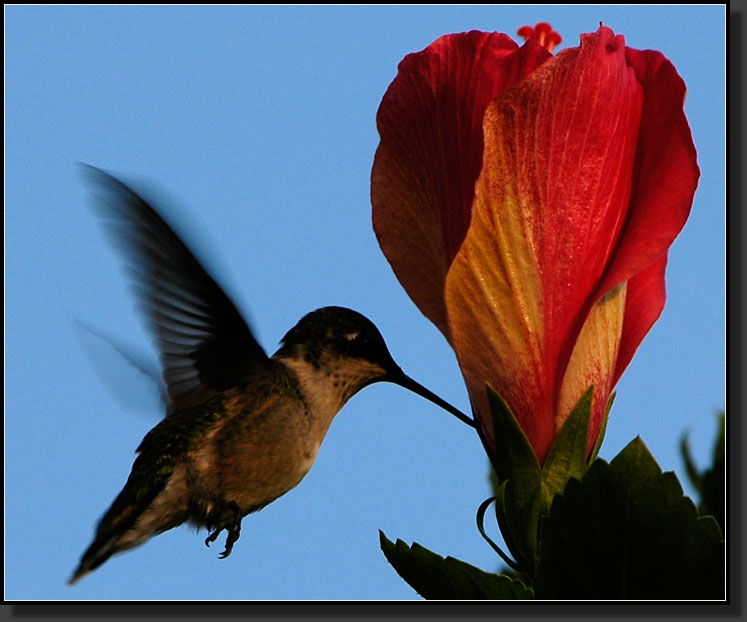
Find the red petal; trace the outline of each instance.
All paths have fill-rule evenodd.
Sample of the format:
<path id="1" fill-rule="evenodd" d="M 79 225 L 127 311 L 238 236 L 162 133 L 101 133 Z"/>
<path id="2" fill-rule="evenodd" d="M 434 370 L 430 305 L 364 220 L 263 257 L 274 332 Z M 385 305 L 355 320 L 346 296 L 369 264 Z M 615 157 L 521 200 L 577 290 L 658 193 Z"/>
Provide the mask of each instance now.
<path id="1" fill-rule="evenodd" d="M 666 300 L 665 279 L 665 272 L 667 261 L 666 253 L 628 281 L 624 321 L 618 357 L 612 382 L 613 387 L 631 360 L 638 346 L 662 312 Z"/>
<path id="2" fill-rule="evenodd" d="M 658 258 L 668 249 L 688 218 L 699 176 L 697 156 L 683 108 L 685 85 L 670 62 L 660 52 L 635 50 L 627 48 L 626 58 L 643 89 L 643 105 L 636 153 L 629 212 L 625 232 L 608 273 L 600 288 L 600 295 L 619 282 L 627 280 Z"/>
<path id="3" fill-rule="evenodd" d="M 570 358 L 559 394 L 557 414 L 555 420 L 555 430 L 558 432 L 579 399 L 591 385 L 594 388 L 589 427 L 588 450 L 593 448 L 602 425 L 610 394 L 614 385 L 614 372 L 619 354 L 626 317 L 627 305 L 627 284 L 619 284 L 604 296 L 593 306 L 579 335 Z"/>
<path id="4" fill-rule="evenodd" d="M 373 165 L 371 194 L 374 227 L 381 247 L 401 283 L 418 307 L 449 338 L 443 294 L 445 276 L 470 224 L 474 185 L 481 167 L 483 149 L 482 124 L 485 108 L 491 99 L 516 83 L 551 56 L 533 41 L 520 48 L 506 34 L 473 32 L 443 36 L 421 52 L 407 55 L 400 64 L 398 74 L 384 96 L 377 115 L 377 125 L 381 139 Z"/>
<path id="5" fill-rule="evenodd" d="M 507 400 L 542 461 L 555 435 L 559 391 L 571 353 L 591 308 L 599 298 L 598 287 L 624 226 L 630 192 L 642 95 L 634 74 L 626 64 L 623 40 L 602 26 L 596 34 L 582 36 L 582 47 L 565 50 L 490 104 L 485 116 L 485 157 L 475 196 L 475 220 L 455 260 L 447 282 L 447 297 L 453 344 L 479 414 L 490 424 L 484 391 L 486 380 Z M 514 298 L 500 303 L 484 298 L 488 289 Z M 471 336 L 488 332 L 496 335 L 478 344 Z"/>

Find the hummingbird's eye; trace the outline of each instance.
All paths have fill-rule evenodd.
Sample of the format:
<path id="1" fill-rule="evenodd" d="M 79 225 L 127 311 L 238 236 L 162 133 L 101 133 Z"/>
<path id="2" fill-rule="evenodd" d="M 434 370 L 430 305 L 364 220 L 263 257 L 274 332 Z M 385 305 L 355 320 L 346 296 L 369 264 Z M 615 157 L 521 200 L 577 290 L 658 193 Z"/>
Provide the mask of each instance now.
<path id="1" fill-rule="evenodd" d="M 372 341 L 370 335 L 369 335 L 362 331 L 352 331 L 344 334 L 345 341 L 352 346 L 356 352 L 361 353 L 368 350 L 372 347 Z"/>

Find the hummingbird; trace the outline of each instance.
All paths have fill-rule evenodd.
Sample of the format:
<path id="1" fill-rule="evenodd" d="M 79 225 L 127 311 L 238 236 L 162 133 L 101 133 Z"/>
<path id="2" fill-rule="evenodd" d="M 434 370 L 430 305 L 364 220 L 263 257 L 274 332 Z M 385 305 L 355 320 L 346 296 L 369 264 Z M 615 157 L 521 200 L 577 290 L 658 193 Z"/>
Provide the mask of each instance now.
<path id="1" fill-rule="evenodd" d="M 423 397 L 474 427 L 474 421 L 404 373 L 394 361 L 378 328 L 362 314 L 344 307 L 327 306 L 306 314 L 281 340 L 279 349 L 269 357 L 258 343 L 236 306 L 156 209 L 118 179 L 94 167 L 82 165 L 98 194 L 97 208 L 115 244 L 123 251 L 140 303 L 155 338 L 165 390 L 165 417 L 144 436 L 124 487 L 99 522 L 94 537 L 68 582 L 70 586 L 116 554 L 138 546 L 148 539 L 184 523 L 207 529 L 207 547 L 225 530 L 227 536 L 221 558 L 228 557 L 239 537 L 243 517 L 264 507 L 299 484 L 313 464 L 333 418 L 353 395 L 368 385 L 383 381 L 397 384 Z"/>

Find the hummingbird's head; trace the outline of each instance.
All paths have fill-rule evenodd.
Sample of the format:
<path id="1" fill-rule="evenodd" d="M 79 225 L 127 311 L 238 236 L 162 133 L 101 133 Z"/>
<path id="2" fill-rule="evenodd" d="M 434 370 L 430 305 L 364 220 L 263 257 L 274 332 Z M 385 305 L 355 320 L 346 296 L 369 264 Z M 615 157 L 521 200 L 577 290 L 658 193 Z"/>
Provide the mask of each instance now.
<path id="1" fill-rule="evenodd" d="M 326 391 L 339 399 L 338 409 L 353 395 L 364 387 L 377 382 L 385 381 L 400 385 L 431 401 L 460 418 L 468 419 L 464 414 L 406 375 L 393 359 L 381 334 L 373 322 L 358 312 L 342 307 L 329 306 L 319 309 L 304 316 L 283 338 L 282 345 L 272 358 L 281 359 L 298 373 L 301 378 L 310 378 L 309 384 L 317 385 L 315 391 Z"/>
<path id="2" fill-rule="evenodd" d="M 359 384 L 353 392 L 371 383 L 387 379 L 387 375 L 401 373 L 388 350 L 383 338 L 374 324 L 363 315 L 347 308 L 330 306 L 322 308 L 307 314 L 284 336 L 280 350 L 275 354 L 276 358 L 301 360 L 313 369 L 332 377 L 337 376 L 342 381 L 344 377 L 348 384 Z"/>

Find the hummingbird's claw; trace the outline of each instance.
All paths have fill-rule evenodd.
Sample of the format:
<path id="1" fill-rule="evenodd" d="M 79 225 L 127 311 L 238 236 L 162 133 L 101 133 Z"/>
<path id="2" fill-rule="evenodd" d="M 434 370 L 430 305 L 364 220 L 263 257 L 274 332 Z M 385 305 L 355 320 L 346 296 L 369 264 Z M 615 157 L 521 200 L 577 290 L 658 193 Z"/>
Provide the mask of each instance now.
<path id="1" fill-rule="evenodd" d="M 228 557 L 232 551 L 227 548 L 219 555 L 219 559 L 224 559 Z"/>
<path id="2" fill-rule="evenodd" d="M 212 529 L 215 524 L 215 529 L 209 534 L 205 541 L 206 546 L 215 541 L 221 532 L 225 529 L 228 533 L 226 540 L 225 550 L 220 554 L 219 558 L 224 559 L 230 555 L 234 544 L 239 539 L 240 533 L 242 517 L 240 507 L 232 501 L 227 504 L 218 510 L 219 514 L 218 519 L 214 524 L 212 521 L 208 524 L 208 529 Z"/>
<path id="3" fill-rule="evenodd" d="M 205 540 L 205 545 L 209 548 L 210 544 L 216 540 L 222 528 L 220 528 L 215 530 L 211 533 L 208 536 Z"/>
<path id="4" fill-rule="evenodd" d="M 240 517 L 232 527 L 228 529 L 228 535 L 226 541 L 225 549 L 218 558 L 225 559 L 231 554 L 234 543 L 239 539 L 241 526 L 241 520 Z"/>

